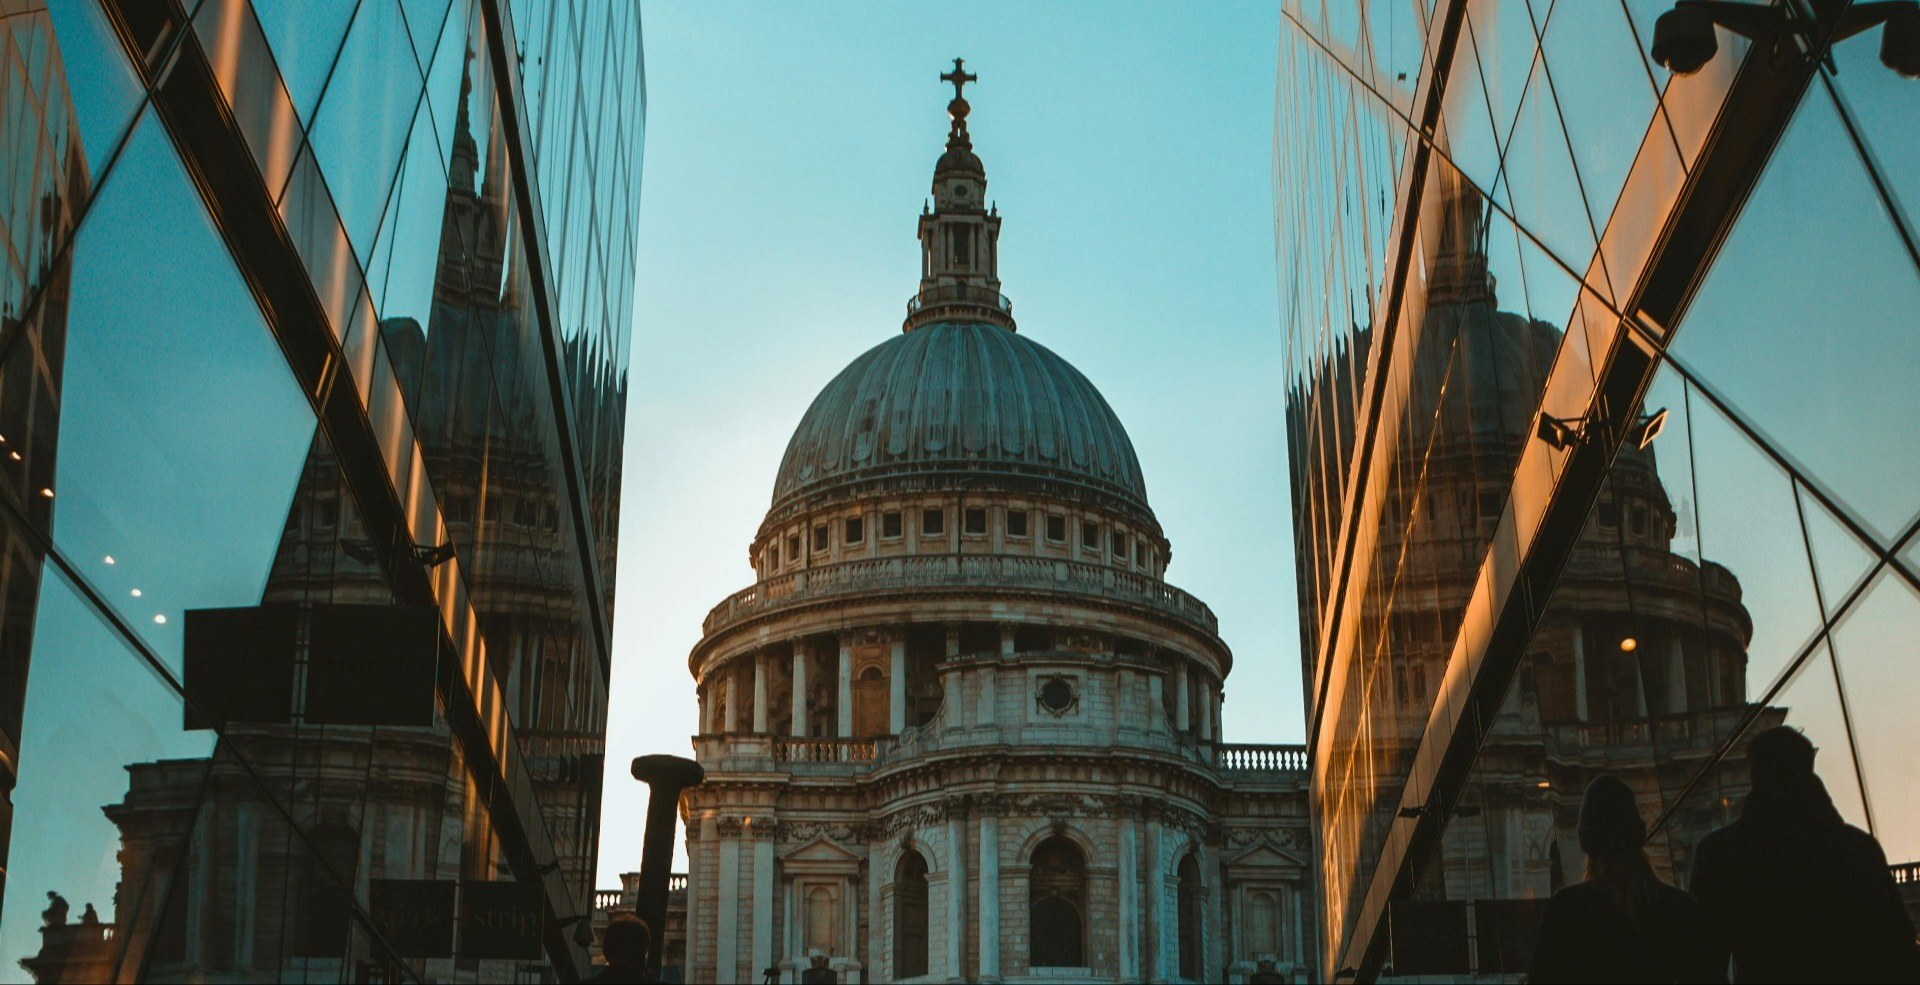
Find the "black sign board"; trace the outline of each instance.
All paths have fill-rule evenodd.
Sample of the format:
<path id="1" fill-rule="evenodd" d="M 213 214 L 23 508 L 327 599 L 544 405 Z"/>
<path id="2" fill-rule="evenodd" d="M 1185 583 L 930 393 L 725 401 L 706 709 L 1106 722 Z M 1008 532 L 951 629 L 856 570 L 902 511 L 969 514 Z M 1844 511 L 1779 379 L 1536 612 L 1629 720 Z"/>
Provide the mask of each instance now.
<path id="1" fill-rule="evenodd" d="M 184 682 L 189 700 L 185 708 L 184 729 L 224 728 L 230 722 L 285 723 L 290 719 L 294 653 L 298 611 L 293 605 L 275 604 L 250 607 L 187 610 L 184 622 Z"/>
<path id="2" fill-rule="evenodd" d="M 433 723 L 434 689 L 440 630 L 437 611 L 430 606 L 317 604 L 311 609 L 305 715 L 308 724 L 428 726 Z"/>
<path id="3" fill-rule="evenodd" d="M 396 956 L 402 958 L 444 958 L 452 956 L 455 893 L 456 883 L 449 881 L 372 879 L 369 886 L 369 908 L 373 922 Z"/>
<path id="4" fill-rule="evenodd" d="M 542 938 L 544 910 L 541 886 L 537 883 L 507 882 L 465 882 L 460 887 L 460 956 L 467 960 L 486 959 L 537 960 L 543 956 Z"/>
<path id="5" fill-rule="evenodd" d="M 1391 928 L 1392 972 L 1395 976 L 1422 975 L 1464 976 L 1470 973 L 1467 902 L 1461 901 L 1427 900 L 1407 900 L 1391 902 L 1389 913 Z"/>
<path id="6" fill-rule="evenodd" d="M 1529 970 L 1541 920 L 1544 915 L 1547 901 L 1543 899 L 1488 899 L 1475 901 L 1475 918 L 1479 974 L 1524 974 Z"/>

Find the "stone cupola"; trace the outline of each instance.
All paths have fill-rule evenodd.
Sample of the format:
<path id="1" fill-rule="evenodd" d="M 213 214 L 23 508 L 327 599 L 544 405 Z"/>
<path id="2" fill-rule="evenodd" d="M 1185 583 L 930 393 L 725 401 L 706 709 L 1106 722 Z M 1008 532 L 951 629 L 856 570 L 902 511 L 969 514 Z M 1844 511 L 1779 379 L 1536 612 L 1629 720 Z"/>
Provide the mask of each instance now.
<path id="1" fill-rule="evenodd" d="M 1010 304 L 1001 292 L 996 264 L 1000 217 L 986 202 L 986 178 L 982 162 L 973 151 L 967 120 L 971 108 L 962 95 L 964 86 L 978 77 L 964 70 L 962 59 L 954 59 L 954 69 L 940 77 L 954 86 L 955 96 L 948 107 L 951 123 L 946 148 L 936 165 L 932 186 L 932 208 L 921 215 L 918 232 L 924 258 L 919 291 L 910 301 L 903 330 L 910 331 L 932 323 L 963 318 L 1015 329 Z"/>

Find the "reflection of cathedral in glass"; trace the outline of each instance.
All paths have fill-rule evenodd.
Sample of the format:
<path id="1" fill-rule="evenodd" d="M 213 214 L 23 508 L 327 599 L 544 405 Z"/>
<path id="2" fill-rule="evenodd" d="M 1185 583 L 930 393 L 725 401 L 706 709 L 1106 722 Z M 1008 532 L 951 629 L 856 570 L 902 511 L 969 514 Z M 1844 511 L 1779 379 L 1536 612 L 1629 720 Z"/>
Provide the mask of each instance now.
<path id="1" fill-rule="evenodd" d="M 410 973 L 441 981 L 488 981 L 553 972 L 535 953 L 488 961 L 462 927 L 460 957 L 408 947 L 398 910 L 383 910 L 383 886 L 458 885 L 513 882 L 527 850 L 497 832 L 514 821 L 496 814 L 441 706 L 429 710 L 431 726 L 338 724 L 315 720 L 314 694 L 321 622 L 354 606 L 417 613 L 434 629 L 434 609 L 398 598 L 378 531 L 359 510 L 324 431 L 313 438 L 256 611 L 293 613 L 291 711 L 262 711 L 191 670 L 196 645 L 189 629 L 186 693 L 223 730 L 210 758 L 128 763 L 126 798 L 103 808 L 120 833 L 120 881 L 106 922 L 46 927 L 41 952 L 20 962 L 40 982 L 97 980 L 136 969 L 141 980 L 403 980 L 392 956 L 429 959 Z M 432 479 L 452 553 L 421 560 L 430 572 L 455 557 L 546 829 L 537 836 L 554 847 L 553 873 L 577 899 L 589 899 L 597 850 L 605 723 L 604 670 L 591 644 L 569 504 L 563 500 L 557 432 L 575 426 L 590 432 L 587 509 L 611 607 L 625 371 L 584 337 L 561 339 L 561 360 L 573 381 L 574 422 L 556 422 L 544 381 L 548 359 L 530 304 L 527 258 L 511 209 L 511 178 L 494 108 L 470 76 L 483 51 L 469 51 L 451 143 L 428 325 L 402 316 L 379 322 L 380 354 L 398 380 L 426 475 Z M 33 567 L 7 568 L 31 605 Z M 436 640 L 441 675 L 451 654 Z M 50 452 L 32 463 L 50 469 Z"/>
<path id="2" fill-rule="evenodd" d="M 1480 973 L 1509 973 L 1491 942 L 1504 932 L 1530 940 L 1537 903 L 1583 876 L 1575 827 L 1584 786 L 1599 773 L 1615 773 L 1635 788 L 1649 822 L 1715 753 L 1724 736 L 1757 711 L 1756 730 L 1783 721 L 1784 709 L 1757 709 L 1747 701 L 1746 647 L 1753 631 L 1736 576 L 1721 565 L 1688 557 L 1694 540 L 1683 489 L 1678 504 L 1655 470 L 1657 446 L 1626 443 L 1535 628 L 1527 655 L 1498 708 L 1441 844 L 1413 885 L 1410 902 L 1395 903 L 1396 970 L 1411 975 L 1425 967 L 1413 941 L 1457 932 L 1460 962 L 1467 955 L 1465 906 L 1477 900 Z M 1443 180 L 1439 242 L 1430 257 L 1422 332 L 1409 369 L 1407 405 L 1434 409 L 1431 418 L 1409 415 L 1375 548 L 1394 565 L 1391 590 L 1368 593 L 1359 622 L 1380 630 L 1362 645 L 1381 655 L 1381 674 L 1362 701 L 1344 703 L 1338 735 L 1371 734 L 1371 768 L 1382 783 L 1397 782 L 1410 768 L 1461 634 L 1462 618 L 1500 526 L 1505 500 L 1562 336 L 1554 325 L 1500 308 L 1485 249 L 1487 205 L 1469 186 Z M 1658 828 L 1648 849 L 1662 878 L 1685 877 L 1698 838 L 1735 817 L 1746 784 L 1731 759 Z M 1291 394 L 1288 414 L 1296 421 L 1351 382 L 1344 361 Z M 1365 833 L 1371 853 L 1394 821 L 1399 795 L 1383 788 Z M 1315 458 L 1294 456 L 1295 501 L 1326 480 Z M 1302 549 L 1302 611 L 1321 611 L 1306 569 L 1312 560 Z M 1365 366 L 1370 331 L 1353 332 L 1354 365 Z M 1303 620 L 1304 652 L 1314 653 L 1314 620 Z"/>

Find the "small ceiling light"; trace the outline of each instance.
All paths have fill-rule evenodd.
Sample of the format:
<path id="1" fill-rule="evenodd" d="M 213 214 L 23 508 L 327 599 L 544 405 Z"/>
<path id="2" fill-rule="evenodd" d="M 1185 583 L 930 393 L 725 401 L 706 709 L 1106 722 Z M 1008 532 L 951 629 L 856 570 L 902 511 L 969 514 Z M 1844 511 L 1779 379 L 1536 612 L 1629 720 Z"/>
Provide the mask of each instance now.
<path id="1" fill-rule="evenodd" d="M 18 461 L 24 460 L 18 451 L 10 451 L 9 454 L 11 460 Z"/>
<path id="2" fill-rule="evenodd" d="M 163 614 L 157 614 L 153 616 L 153 622 L 157 624 L 165 624 L 167 621 L 167 617 Z"/>
<path id="3" fill-rule="evenodd" d="M 130 595 L 133 597 L 141 597 L 143 594 L 142 590 L 138 588 L 134 588 L 130 590 Z"/>
<path id="4" fill-rule="evenodd" d="M 1618 645 L 1620 651 L 1628 653 L 1635 651 L 1638 647 L 1638 643 L 1636 638 L 1632 636 L 1626 636 L 1621 639 Z"/>
<path id="5" fill-rule="evenodd" d="M 116 564 L 116 561 L 114 557 L 110 555 L 103 556 L 103 562 L 107 565 L 111 566 Z"/>
<path id="6" fill-rule="evenodd" d="M 1629 427 L 1626 438 L 1639 449 L 1644 450 L 1662 433 L 1666 424 L 1668 412 L 1664 407 L 1649 415 L 1642 416 Z"/>
<path id="7" fill-rule="evenodd" d="M 40 490 L 40 494 L 45 498 L 50 499 L 54 497 L 54 491 L 49 487 L 44 487 Z"/>
<path id="8" fill-rule="evenodd" d="M 1549 789 L 1551 786 L 1551 782 L 1547 780 L 1542 780 L 1537 783 L 1537 787 L 1541 789 Z"/>

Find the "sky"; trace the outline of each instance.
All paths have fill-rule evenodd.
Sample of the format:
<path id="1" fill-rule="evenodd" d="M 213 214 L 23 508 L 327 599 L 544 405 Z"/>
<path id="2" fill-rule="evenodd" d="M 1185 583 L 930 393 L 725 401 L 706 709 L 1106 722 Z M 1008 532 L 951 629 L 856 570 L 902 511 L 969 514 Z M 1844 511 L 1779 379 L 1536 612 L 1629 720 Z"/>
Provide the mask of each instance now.
<path id="1" fill-rule="evenodd" d="M 1099 387 L 1132 436 L 1156 514 L 1174 547 L 1167 580 L 1210 603 L 1237 661 L 1226 686 L 1225 727 L 1230 742 L 1298 742 L 1304 734 L 1285 455 L 1271 176 L 1278 5 L 990 4 L 742 4 L 644 1 L 647 117 L 622 509 L 600 886 L 638 868 L 646 795 L 624 766 L 639 753 L 690 754 L 697 710 L 687 658 L 709 608 L 753 580 L 745 551 L 766 509 L 786 441 L 816 394 L 852 358 L 897 333 L 920 270 L 915 226 L 944 142 L 951 88 L 937 80 L 958 55 L 981 80 L 968 88 L 971 133 L 1004 221 L 1000 273 L 1024 334 L 1069 359 Z"/>

